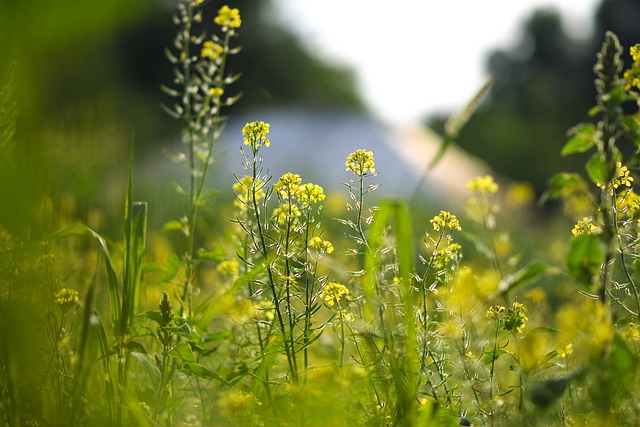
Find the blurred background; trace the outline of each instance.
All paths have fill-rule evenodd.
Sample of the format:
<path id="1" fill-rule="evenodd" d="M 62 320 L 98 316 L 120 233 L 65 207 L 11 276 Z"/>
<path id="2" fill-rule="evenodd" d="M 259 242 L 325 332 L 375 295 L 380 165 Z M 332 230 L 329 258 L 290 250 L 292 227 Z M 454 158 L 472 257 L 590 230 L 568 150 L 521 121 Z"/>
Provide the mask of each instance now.
<path id="1" fill-rule="evenodd" d="M 561 170 L 582 171 L 583 157 L 562 158 L 559 153 L 569 128 L 584 120 L 594 102 L 593 67 L 605 30 L 615 31 L 626 50 L 640 40 L 640 0 L 485 1 L 472 6 L 462 1 L 447 2 L 447 6 L 420 6 L 418 1 L 316 2 L 285 0 L 205 0 L 204 26 L 213 29 L 213 17 L 224 2 L 240 9 L 243 22 L 236 44 L 243 47 L 228 66 L 243 76 L 230 90 L 243 96 L 228 112 L 230 119 L 221 143 L 211 185 L 221 191 L 221 199 L 231 197 L 232 172 L 241 173 L 241 127 L 247 120 L 271 121 L 273 154 L 264 159 L 274 176 L 288 169 L 330 189 L 338 190 L 345 179 L 344 156 L 357 147 L 373 150 L 377 157 L 381 195 L 411 196 L 418 187 L 422 188 L 421 200 L 428 205 L 456 205 L 463 196 L 465 179 L 491 172 L 505 181 L 527 182 L 539 197 L 551 175 Z M 171 163 L 162 153 L 180 151 L 180 124 L 164 114 L 159 104 L 170 102 L 158 88 L 172 81 L 172 69 L 163 52 L 173 41 L 175 1 L 127 0 L 35 2 L 3 0 L 0 5 L 0 77 L 4 83 L 0 111 L 6 115 L 7 105 L 18 105 L 14 148 L 0 153 L 1 224 L 36 235 L 30 220 L 50 208 L 66 210 L 96 226 L 109 228 L 109 217 L 118 221 L 126 182 L 129 144 L 136 144 L 135 198 L 151 201 L 151 220 L 161 224 L 182 208 L 180 200 L 171 190 L 170 179 L 183 180 L 186 172 Z M 439 147 L 444 121 L 470 99 L 490 74 L 495 84 L 441 164 L 421 186 L 422 172 Z"/>

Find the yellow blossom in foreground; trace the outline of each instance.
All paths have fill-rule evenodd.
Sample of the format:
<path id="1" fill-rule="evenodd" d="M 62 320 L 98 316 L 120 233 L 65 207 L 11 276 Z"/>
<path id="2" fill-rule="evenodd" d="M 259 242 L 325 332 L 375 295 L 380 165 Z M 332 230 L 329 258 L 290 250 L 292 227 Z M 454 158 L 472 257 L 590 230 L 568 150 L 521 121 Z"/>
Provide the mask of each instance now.
<path id="1" fill-rule="evenodd" d="M 442 229 L 449 228 L 453 230 L 462 231 L 458 220 L 456 216 L 446 211 L 441 211 L 439 215 L 436 216 L 432 219 L 430 221 L 435 231 L 439 231 Z"/>
<path id="2" fill-rule="evenodd" d="M 334 247 L 330 242 L 319 237 L 314 237 L 309 240 L 308 246 L 317 250 L 322 253 L 326 253 L 330 254 L 334 251 Z"/>
<path id="3" fill-rule="evenodd" d="M 206 58 L 214 60 L 220 58 L 222 55 L 224 50 L 222 46 L 209 40 L 203 43 L 202 46 L 201 52 L 200 54 L 202 58 Z"/>
<path id="4" fill-rule="evenodd" d="M 283 174 L 275 185 L 275 189 L 277 193 L 281 196 L 281 198 L 286 200 L 297 195 L 301 181 L 302 181 L 300 175 L 288 172 Z"/>
<path id="5" fill-rule="evenodd" d="M 592 223 L 592 218 L 585 217 L 577 223 L 572 230 L 572 235 L 576 236 L 584 234 L 590 234 L 598 228 Z"/>
<path id="6" fill-rule="evenodd" d="M 300 205 L 304 208 L 309 206 L 314 203 L 316 203 L 324 200 L 325 196 L 324 191 L 322 187 L 318 185 L 310 183 L 307 183 L 300 186 L 298 193 L 298 198 Z"/>
<path id="7" fill-rule="evenodd" d="M 55 294 L 55 303 L 60 306 L 65 310 L 69 308 L 73 305 L 78 301 L 78 292 L 71 289 L 63 288 Z"/>
<path id="8" fill-rule="evenodd" d="M 347 171 L 350 171 L 356 175 L 361 176 L 365 175 L 369 170 L 372 174 L 375 173 L 375 165 L 373 152 L 364 150 L 362 149 L 358 149 L 347 156 L 345 164 Z"/>
<path id="9" fill-rule="evenodd" d="M 468 191 L 477 193 L 478 194 L 497 193 L 499 189 L 498 185 L 494 180 L 492 176 L 488 175 L 484 176 L 478 177 L 467 182 L 467 187 Z"/>
<path id="10" fill-rule="evenodd" d="M 329 282 L 323 289 L 319 296 L 322 299 L 330 306 L 333 307 L 343 296 L 346 297 L 349 295 L 349 289 L 343 285 L 335 282 Z"/>
<path id="11" fill-rule="evenodd" d="M 268 147 L 270 146 L 270 141 L 267 136 L 269 132 L 271 125 L 262 121 L 258 122 L 254 122 L 246 123 L 242 130 L 242 134 L 244 135 L 244 144 L 251 147 L 256 149 L 264 145 Z"/>
<path id="12" fill-rule="evenodd" d="M 241 25 L 241 19 L 238 8 L 233 8 L 233 9 L 226 5 L 224 5 L 219 9 L 218 14 L 214 20 L 215 23 L 223 27 L 234 28 L 239 28 Z"/>

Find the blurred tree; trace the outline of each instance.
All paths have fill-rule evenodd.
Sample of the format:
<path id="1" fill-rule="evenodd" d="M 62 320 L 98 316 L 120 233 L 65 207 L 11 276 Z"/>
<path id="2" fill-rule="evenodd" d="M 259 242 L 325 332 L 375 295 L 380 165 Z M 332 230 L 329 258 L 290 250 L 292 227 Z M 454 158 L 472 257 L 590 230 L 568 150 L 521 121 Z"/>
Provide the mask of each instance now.
<path id="1" fill-rule="evenodd" d="M 461 133 L 458 143 L 465 149 L 490 163 L 498 172 L 514 179 L 530 181 L 541 194 L 549 177 L 560 170 L 583 171 L 584 156 L 560 157 L 560 151 L 567 139 L 567 130 L 580 122 L 588 120 L 587 111 L 595 102 L 593 66 L 606 29 L 618 34 L 625 49 L 640 41 L 640 0 L 606 0 L 597 8 L 593 35 L 582 41 L 574 40 L 567 35 L 560 15 L 554 9 L 537 10 L 524 26 L 520 41 L 514 49 L 494 51 L 488 58 L 487 68 L 494 78 L 494 86 L 484 103 Z M 442 128 L 443 118 L 433 117 L 427 120 L 435 129 Z"/>

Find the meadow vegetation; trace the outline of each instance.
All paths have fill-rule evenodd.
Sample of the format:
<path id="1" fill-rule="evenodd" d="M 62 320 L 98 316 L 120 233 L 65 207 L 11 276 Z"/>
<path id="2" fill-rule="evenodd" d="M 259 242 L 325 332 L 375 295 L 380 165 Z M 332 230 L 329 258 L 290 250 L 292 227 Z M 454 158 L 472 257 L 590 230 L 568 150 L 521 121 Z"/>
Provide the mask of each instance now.
<path id="1" fill-rule="evenodd" d="M 556 220 L 539 239 L 542 249 L 536 252 L 518 243 L 533 221 L 526 211 L 532 195 L 522 186 L 503 191 L 490 175 L 468 181 L 468 200 L 457 213 L 436 209 L 423 230 L 414 230 L 413 212 L 404 201 L 377 199 L 375 154 L 363 147 L 343 160 L 351 178 L 344 183 L 347 202 L 341 213 L 330 216 L 323 212 L 324 190 L 293 171 L 278 177 L 269 176 L 270 125 L 255 118 L 236 137 L 245 161 L 232 189 L 233 204 L 222 207 L 215 191 L 205 186 L 224 124 L 224 110 L 239 99 L 225 65 L 229 56 L 241 52 L 234 39 L 243 24 L 239 10 L 225 6 L 218 11 L 215 34 L 197 34 L 193 26 L 202 20 L 200 0 L 178 2 L 174 45 L 166 52 L 175 69 L 171 82 L 161 89 L 173 100 L 164 110 L 183 125 L 183 151 L 170 156 L 185 165 L 186 185 L 175 185 L 185 212 L 159 230 L 148 229 L 149 205 L 132 199 L 134 161 L 131 155 L 122 219 L 122 236 L 104 236 L 43 195 L 33 228 L 56 227 L 55 232 L 37 240 L 0 226 L 0 423 L 4 426 L 92 425 L 191 426 L 299 426 L 630 425 L 640 424 L 638 366 L 640 359 L 640 196 L 634 192 L 640 142 L 640 45 L 629 49 L 634 64 L 625 71 L 622 60 L 625 53 L 614 34 L 608 32 L 595 66 L 596 104 L 589 112 L 590 122 L 575 126 L 566 145 L 559 144 L 558 155 L 591 153 L 583 175 L 560 172 L 551 178 L 543 201 L 557 200 L 568 221 Z M 13 68 L 9 68 L 0 87 L 0 155 L 9 162 L 13 148 L 17 107 L 13 101 Z M 227 214 L 225 229 L 211 229 L 212 216 Z"/>

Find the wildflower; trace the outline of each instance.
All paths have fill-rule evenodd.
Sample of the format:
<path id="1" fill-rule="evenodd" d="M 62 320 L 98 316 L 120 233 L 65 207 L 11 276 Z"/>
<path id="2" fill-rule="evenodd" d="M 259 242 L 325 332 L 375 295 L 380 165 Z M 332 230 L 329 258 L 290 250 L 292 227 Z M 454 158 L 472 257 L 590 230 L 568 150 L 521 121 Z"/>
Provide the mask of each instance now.
<path id="1" fill-rule="evenodd" d="M 506 203 L 512 208 L 519 208 L 527 205 L 533 202 L 535 198 L 535 192 L 533 187 L 530 183 L 523 182 L 511 184 L 507 189 L 506 194 Z"/>
<path id="2" fill-rule="evenodd" d="M 222 88 L 216 87 L 212 87 L 214 88 L 209 89 L 209 95 L 214 98 L 219 98 L 224 94 L 224 90 Z"/>
<path id="3" fill-rule="evenodd" d="M 560 348 L 558 352 L 559 357 L 564 359 L 565 358 L 566 358 L 573 353 L 573 345 L 574 344 L 570 343 L 560 347 Z"/>
<path id="4" fill-rule="evenodd" d="M 638 218 L 640 215 L 640 196 L 631 190 L 622 193 L 618 200 L 617 207 L 619 211 L 626 213 L 627 217 L 632 218 Z"/>
<path id="5" fill-rule="evenodd" d="M 252 201 L 252 191 L 256 192 L 255 193 L 256 202 L 262 199 L 265 197 L 265 193 L 263 189 L 264 185 L 264 182 L 258 179 L 255 184 L 255 189 L 254 186 L 254 181 L 252 177 L 248 176 L 244 176 L 237 182 L 233 184 L 233 190 L 236 196 L 236 199 L 233 203 L 236 207 L 242 210 Z"/>
<path id="6" fill-rule="evenodd" d="M 281 197 L 281 198 L 286 200 L 296 196 L 299 190 L 299 187 L 302 180 L 300 175 L 288 172 L 282 175 L 278 181 L 275 185 L 275 189 Z"/>
<path id="7" fill-rule="evenodd" d="M 289 223 L 293 226 L 293 221 L 302 215 L 299 209 L 296 205 L 288 203 L 284 203 L 274 209 L 272 216 L 276 219 L 278 224 L 283 225 Z"/>
<path id="8" fill-rule="evenodd" d="M 209 40 L 203 43 L 200 55 L 203 58 L 207 58 L 213 60 L 220 58 L 222 55 L 224 50 L 222 46 Z"/>
<path id="9" fill-rule="evenodd" d="M 308 246 L 311 248 L 316 248 L 319 252 L 331 254 L 334 250 L 332 243 L 319 237 L 314 237 L 309 241 Z"/>
<path id="10" fill-rule="evenodd" d="M 478 177 L 467 182 L 467 187 L 468 191 L 477 193 L 477 194 L 481 195 L 489 193 L 497 193 L 499 189 L 498 184 L 494 181 L 493 177 L 489 175 Z"/>
<path id="11" fill-rule="evenodd" d="M 372 174 L 376 172 L 375 171 L 375 164 L 374 159 L 373 152 L 364 150 L 362 149 L 358 149 L 347 156 L 345 164 L 347 172 L 348 170 L 359 176 L 364 176 L 369 170 Z"/>
<path id="12" fill-rule="evenodd" d="M 318 185 L 310 183 L 300 185 L 298 193 L 298 199 L 301 207 L 305 208 L 309 206 L 314 203 L 322 201 L 326 198 L 322 187 Z"/>
<path id="13" fill-rule="evenodd" d="M 245 145 L 250 146 L 255 149 L 256 149 L 264 145 L 268 147 L 270 146 L 270 142 L 267 136 L 269 132 L 270 128 L 269 124 L 262 121 L 256 122 L 246 123 L 242 130 L 242 134 L 245 136 L 243 141 Z"/>
<path id="14" fill-rule="evenodd" d="M 460 244 L 452 243 L 447 246 L 447 247 L 437 250 L 435 254 L 432 257 L 431 262 L 433 266 L 437 269 L 443 269 L 453 260 L 458 258 L 461 248 Z"/>
<path id="15" fill-rule="evenodd" d="M 75 304 L 78 300 L 78 292 L 71 289 L 63 288 L 55 294 L 55 303 L 60 306 L 65 311 Z"/>
<path id="16" fill-rule="evenodd" d="M 349 293 L 349 289 L 343 285 L 335 282 L 329 282 L 323 289 L 319 296 L 322 299 L 330 306 L 333 307 L 343 296 L 348 297 Z"/>
<path id="17" fill-rule="evenodd" d="M 595 231 L 596 231 L 597 227 L 592 223 L 592 218 L 585 217 L 577 223 L 572 230 L 572 235 L 576 236 L 584 234 L 590 234 Z"/>
<path id="18" fill-rule="evenodd" d="M 626 166 L 622 166 L 621 162 L 616 162 L 616 168 L 618 172 L 618 176 L 613 180 L 612 184 L 614 189 L 616 189 L 621 186 L 632 187 L 633 177 L 631 177 L 628 169 Z"/>
<path id="19" fill-rule="evenodd" d="M 441 211 L 439 215 L 436 216 L 432 219 L 430 221 L 435 231 L 439 231 L 442 229 L 449 228 L 453 230 L 461 231 L 461 228 L 456 216 L 446 211 Z"/>
<path id="20" fill-rule="evenodd" d="M 640 61 L 640 44 L 636 44 L 635 46 L 630 47 L 630 55 L 631 55 L 634 62 L 636 62 Z"/>
<path id="21" fill-rule="evenodd" d="M 238 263 L 235 261 L 227 260 L 220 263 L 219 263 L 215 270 L 219 272 L 219 273 L 233 275 L 237 274 L 239 269 L 238 267 Z"/>
<path id="22" fill-rule="evenodd" d="M 215 23 L 223 27 L 234 28 L 239 28 L 241 25 L 241 19 L 238 8 L 231 9 L 229 6 L 225 5 L 219 9 L 218 14 L 214 20 Z"/>
<path id="23" fill-rule="evenodd" d="M 513 333 L 516 332 L 521 333 L 526 325 L 525 322 L 529 320 L 526 314 L 526 309 L 524 305 L 515 301 L 511 307 L 507 309 L 506 307 L 497 305 L 489 308 L 486 313 L 486 319 L 495 321 L 500 329 Z"/>

